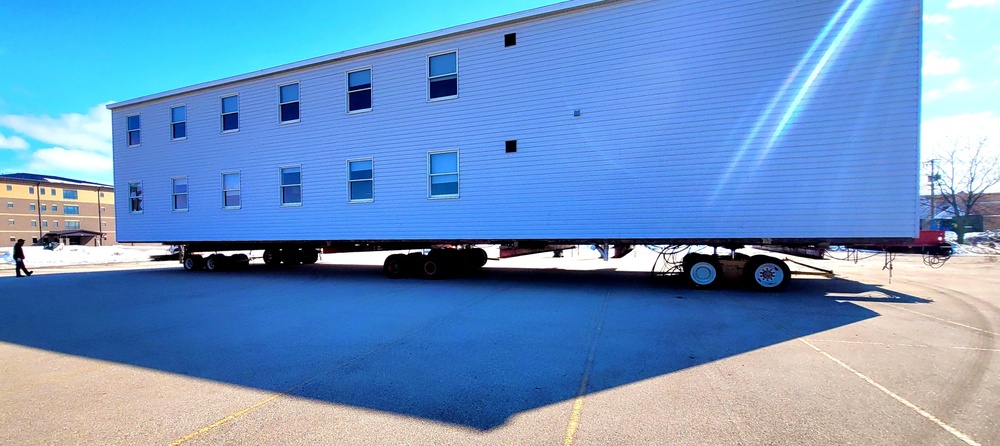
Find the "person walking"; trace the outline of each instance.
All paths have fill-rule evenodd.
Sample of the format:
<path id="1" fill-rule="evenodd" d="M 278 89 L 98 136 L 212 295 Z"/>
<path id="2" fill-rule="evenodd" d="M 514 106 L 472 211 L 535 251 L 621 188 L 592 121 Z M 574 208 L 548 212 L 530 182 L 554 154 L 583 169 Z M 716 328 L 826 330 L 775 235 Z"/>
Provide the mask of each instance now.
<path id="1" fill-rule="evenodd" d="M 16 264 L 15 268 L 17 277 L 22 277 L 21 273 L 22 269 L 27 276 L 31 276 L 33 272 L 27 270 L 24 264 L 25 255 L 22 247 L 25 241 L 26 240 L 20 239 L 16 243 L 14 247 L 14 251 L 13 256 Z"/>

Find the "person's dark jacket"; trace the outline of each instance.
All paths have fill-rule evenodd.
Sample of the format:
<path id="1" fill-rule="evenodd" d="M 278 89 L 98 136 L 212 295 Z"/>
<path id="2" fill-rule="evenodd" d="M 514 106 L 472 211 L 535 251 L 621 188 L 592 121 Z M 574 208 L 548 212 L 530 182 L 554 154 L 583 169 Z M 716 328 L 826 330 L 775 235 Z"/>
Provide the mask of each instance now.
<path id="1" fill-rule="evenodd" d="M 21 246 L 19 245 L 15 245 L 14 247 L 13 258 L 16 260 L 24 260 L 25 258 L 23 250 Z"/>

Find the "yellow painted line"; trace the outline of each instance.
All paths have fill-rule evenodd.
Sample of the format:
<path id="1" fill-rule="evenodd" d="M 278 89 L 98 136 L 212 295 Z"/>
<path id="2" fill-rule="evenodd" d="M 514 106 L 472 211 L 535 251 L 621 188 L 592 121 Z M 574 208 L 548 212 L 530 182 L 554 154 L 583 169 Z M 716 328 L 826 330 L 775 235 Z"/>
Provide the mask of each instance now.
<path id="1" fill-rule="evenodd" d="M 296 388 L 292 388 L 284 392 L 272 395 L 244 409 L 229 415 L 219 420 L 214 423 L 171 443 L 171 446 L 177 446 L 189 441 L 217 428 L 222 425 L 246 414 L 257 408 L 266 404 L 282 396 L 286 395 Z"/>
<path id="2" fill-rule="evenodd" d="M 990 331 L 975 327 L 957 322 L 920 312 L 906 308 L 896 305 L 889 305 L 895 308 L 937 320 L 958 326 L 966 328 L 995 336 L 1000 336 L 1000 333 Z"/>
<path id="3" fill-rule="evenodd" d="M 976 441 L 949 425 L 930 413 L 900 396 L 863 374 L 803 338 L 799 338 L 799 340 L 837 364 L 857 376 L 907 407 L 913 410 L 925 418 L 931 421 L 967 444 L 971 446 L 981 446 Z"/>
<path id="4" fill-rule="evenodd" d="M 584 371 L 573 406 L 569 419 L 563 441 L 563 446 L 572 446 L 580 424 L 584 402 L 593 366 L 596 349 L 599 337 L 602 329 L 610 295 L 610 290 L 606 295 L 604 301 L 591 345 Z"/>

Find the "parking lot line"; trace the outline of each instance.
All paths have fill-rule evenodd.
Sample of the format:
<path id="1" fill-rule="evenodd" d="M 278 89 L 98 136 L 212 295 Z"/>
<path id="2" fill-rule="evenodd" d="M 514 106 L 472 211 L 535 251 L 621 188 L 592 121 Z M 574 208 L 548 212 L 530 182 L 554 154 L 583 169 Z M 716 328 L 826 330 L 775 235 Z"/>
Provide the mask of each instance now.
<path id="1" fill-rule="evenodd" d="M 981 348 L 977 347 L 951 346 L 946 346 L 940 347 L 928 345 L 918 344 L 886 343 L 881 342 L 859 341 L 839 340 L 825 339 L 805 338 L 809 341 L 813 342 L 840 343 L 845 344 L 868 345 L 876 346 L 897 347 L 926 348 L 942 348 L 964 350 L 1000 352 L 1000 349 Z"/>
<path id="2" fill-rule="evenodd" d="M 926 418 L 964 442 L 971 446 L 981 446 L 978 442 L 949 425 L 945 423 L 937 417 L 888 389 L 867 376 L 859 372 L 830 354 L 811 343 L 803 337 L 798 339 L 814 350 L 820 353 L 838 365 L 864 380 L 884 393 Z"/>
<path id="3" fill-rule="evenodd" d="M 572 409 L 566 431 L 564 437 L 564 446 L 572 446 L 578 429 L 582 413 L 585 398 L 593 366 L 597 346 L 603 326 L 606 312 L 610 296 L 610 291 L 608 291 L 605 297 L 595 330 L 595 333 L 591 343 L 584 371 Z"/>
<path id="4" fill-rule="evenodd" d="M 896 305 L 889 304 L 889 306 L 912 313 L 926 317 L 934 319 L 947 323 L 977 331 L 995 336 L 1000 336 L 1000 333 L 990 331 L 946 319 L 939 317 L 927 314 L 906 308 Z"/>

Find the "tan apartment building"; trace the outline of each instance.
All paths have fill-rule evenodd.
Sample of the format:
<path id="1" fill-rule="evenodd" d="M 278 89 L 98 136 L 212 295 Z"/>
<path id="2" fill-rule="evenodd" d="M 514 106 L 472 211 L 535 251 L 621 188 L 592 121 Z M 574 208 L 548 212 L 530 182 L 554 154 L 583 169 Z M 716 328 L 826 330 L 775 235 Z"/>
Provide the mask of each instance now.
<path id="1" fill-rule="evenodd" d="M 114 186 L 47 175 L 16 173 L 0 175 L 0 245 L 12 244 L 19 238 L 31 244 L 41 244 L 52 242 L 75 245 L 108 245 L 116 243 L 115 229 Z"/>

